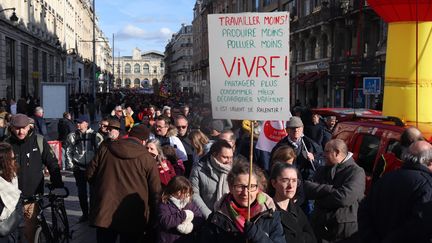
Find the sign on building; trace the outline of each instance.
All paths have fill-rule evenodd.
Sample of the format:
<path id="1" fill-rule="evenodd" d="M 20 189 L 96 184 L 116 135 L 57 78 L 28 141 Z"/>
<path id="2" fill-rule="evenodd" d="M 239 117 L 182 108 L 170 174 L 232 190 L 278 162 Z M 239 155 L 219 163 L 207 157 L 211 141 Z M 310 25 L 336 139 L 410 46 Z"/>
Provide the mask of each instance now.
<path id="1" fill-rule="evenodd" d="M 363 80 L 363 93 L 366 94 L 372 94 L 376 95 L 381 93 L 381 77 L 364 77 Z"/>
<path id="2" fill-rule="evenodd" d="M 289 92 L 289 12 L 274 12 L 272 13 L 250 13 L 228 14 L 216 14 L 208 15 L 209 35 L 209 56 L 211 99 L 214 118 L 225 119 L 276 120 L 286 120 L 290 117 Z"/>

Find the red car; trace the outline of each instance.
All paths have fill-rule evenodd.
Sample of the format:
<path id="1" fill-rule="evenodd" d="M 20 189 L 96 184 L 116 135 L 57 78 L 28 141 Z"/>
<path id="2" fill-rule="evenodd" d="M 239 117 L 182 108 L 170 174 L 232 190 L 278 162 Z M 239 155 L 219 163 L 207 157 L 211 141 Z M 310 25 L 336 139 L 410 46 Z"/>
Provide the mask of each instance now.
<path id="1" fill-rule="evenodd" d="M 416 126 L 416 124 L 411 122 L 406 123 L 395 117 L 388 117 L 382 116 L 380 111 L 361 109 L 364 114 L 370 113 L 366 115 L 358 115 L 348 114 L 348 116 L 342 116 L 340 111 L 346 108 L 328 108 L 326 109 L 315 109 L 312 111 L 324 116 L 335 115 L 339 121 L 336 126 L 333 132 L 333 138 L 338 138 L 343 140 L 347 143 L 349 151 L 353 152 L 353 157 L 358 164 L 365 170 L 366 176 L 366 188 L 369 189 L 371 184 L 372 176 L 377 168 L 377 164 L 380 159 L 394 156 L 398 147 L 401 135 L 406 128 L 412 126 Z M 418 128 L 422 133 L 425 139 L 432 143 L 432 124 L 418 123 Z M 385 172 L 399 168 L 401 164 L 386 164 L 387 168 L 383 168 Z"/>

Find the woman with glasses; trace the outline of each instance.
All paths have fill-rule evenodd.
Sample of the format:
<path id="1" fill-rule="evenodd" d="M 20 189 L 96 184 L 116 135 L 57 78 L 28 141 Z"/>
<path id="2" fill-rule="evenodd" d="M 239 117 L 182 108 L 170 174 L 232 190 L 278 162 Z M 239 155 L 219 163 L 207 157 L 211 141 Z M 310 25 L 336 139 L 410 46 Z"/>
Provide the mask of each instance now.
<path id="1" fill-rule="evenodd" d="M 260 181 L 255 165 L 252 169 L 252 175 L 250 178 L 250 189 L 248 189 L 249 179 L 249 164 L 242 161 L 236 161 L 228 175 L 229 193 L 225 194 L 215 205 L 215 210 L 210 216 L 200 232 L 199 242 L 211 243 L 216 242 L 230 243 L 232 242 L 275 243 L 285 243 L 279 212 L 275 212 L 276 207 L 272 199 L 266 194 L 260 190 Z M 250 219 L 248 222 L 248 207 L 250 204 Z"/>
<path id="2" fill-rule="evenodd" d="M 17 165 L 14 153 L 10 144 L 1 142 L 0 145 L 0 224 L 2 224 L 7 221 L 11 219 L 10 217 L 15 217 L 15 214 L 20 214 L 19 219 L 21 221 L 23 220 L 23 216 L 22 205 L 20 201 L 21 192 L 18 188 L 17 171 Z M 10 243 L 19 242 L 23 240 L 22 229 L 19 224 L 9 231 L 11 232 L 0 232 L 6 235 L 0 235 L 0 243 Z"/>
<path id="3" fill-rule="evenodd" d="M 296 195 L 297 189 L 300 185 L 299 174 L 297 169 L 292 165 L 285 162 L 276 162 L 272 167 L 270 177 L 270 181 L 272 188 L 274 191 L 274 195 L 273 199 L 276 204 L 277 211 L 279 211 L 281 216 L 281 220 L 285 236 L 286 242 L 293 243 L 301 242 L 304 243 L 313 243 L 317 242 L 311 226 L 306 216 L 298 205 L 294 201 Z"/>

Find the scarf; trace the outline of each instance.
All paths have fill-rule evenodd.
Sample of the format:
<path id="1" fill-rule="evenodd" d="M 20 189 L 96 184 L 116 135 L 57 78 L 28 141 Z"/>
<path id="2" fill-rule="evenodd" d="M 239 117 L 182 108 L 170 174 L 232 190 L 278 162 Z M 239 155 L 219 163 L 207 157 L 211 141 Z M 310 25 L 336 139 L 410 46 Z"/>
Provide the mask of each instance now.
<path id="1" fill-rule="evenodd" d="M 218 174 L 219 179 L 217 183 L 216 198 L 216 200 L 219 200 L 225 193 L 229 192 L 229 188 L 227 180 L 227 176 L 233 165 L 229 164 L 223 164 L 219 162 L 212 156 L 210 158 L 210 163 L 213 168 L 216 172 L 217 176 Z"/>
<path id="2" fill-rule="evenodd" d="M 230 217 L 234 222 L 239 231 L 243 233 L 244 231 L 244 225 L 246 221 L 247 217 L 248 209 L 247 207 L 241 207 L 236 204 L 233 197 L 232 198 L 232 194 L 229 194 L 226 198 L 227 207 L 229 212 Z M 263 211 L 264 205 L 266 201 L 266 196 L 260 192 L 259 192 L 255 201 L 251 204 L 250 211 L 250 218 L 253 218 Z"/>
<path id="3" fill-rule="evenodd" d="M 181 200 L 174 197 L 175 196 L 170 196 L 169 199 L 178 209 L 182 210 L 190 201 L 190 197 L 187 197 Z"/>
<path id="4" fill-rule="evenodd" d="M 6 219 L 12 214 L 15 209 L 20 197 L 21 193 L 21 192 L 18 188 L 18 184 L 17 177 L 13 177 L 12 182 L 5 181 L 4 178 L 0 176 L 0 198 L 4 205 L 4 208 L 0 216 L 0 220 L 2 220 Z"/>

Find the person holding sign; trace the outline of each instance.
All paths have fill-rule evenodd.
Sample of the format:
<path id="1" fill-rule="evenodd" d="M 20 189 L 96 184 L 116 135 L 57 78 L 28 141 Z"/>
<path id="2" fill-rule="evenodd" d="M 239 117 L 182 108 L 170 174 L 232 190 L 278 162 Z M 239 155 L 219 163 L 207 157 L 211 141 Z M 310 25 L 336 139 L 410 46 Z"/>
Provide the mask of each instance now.
<path id="1" fill-rule="evenodd" d="M 257 169 L 254 165 L 252 168 L 252 175 L 249 175 L 249 164 L 241 160 L 235 162 L 228 176 L 229 193 L 225 194 L 215 205 L 215 210 L 209 217 L 206 223 L 201 230 L 198 242 L 213 243 L 219 242 L 230 243 L 247 241 L 252 243 L 286 243 L 284 236 L 279 212 L 276 212 L 276 207 L 271 197 L 260 190 L 260 179 L 257 173 Z M 248 220 L 248 206 L 250 206 L 250 220 Z M 250 181 L 250 188 L 248 189 L 249 179 Z"/>

